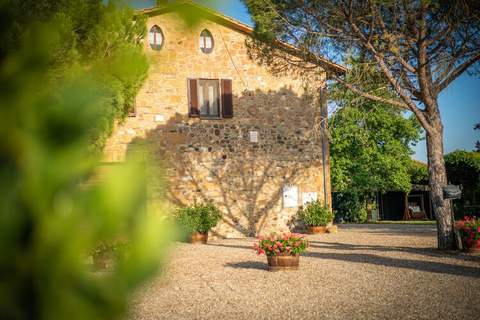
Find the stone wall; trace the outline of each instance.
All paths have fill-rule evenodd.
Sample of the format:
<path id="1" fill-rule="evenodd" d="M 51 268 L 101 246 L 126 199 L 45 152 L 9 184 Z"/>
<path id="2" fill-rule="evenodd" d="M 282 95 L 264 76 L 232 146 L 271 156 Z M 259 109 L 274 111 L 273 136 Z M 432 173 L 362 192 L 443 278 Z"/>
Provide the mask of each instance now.
<path id="1" fill-rule="evenodd" d="M 283 208 L 283 185 L 294 185 L 298 187 L 298 205 L 302 204 L 302 192 L 316 192 L 319 199 L 323 199 L 323 185 L 321 143 L 319 132 L 320 111 L 316 92 L 323 82 L 322 77 L 310 78 L 308 83 L 292 76 L 274 75 L 250 59 L 245 44 L 247 35 L 211 21 L 204 21 L 189 29 L 174 12 L 149 18 L 147 26 L 158 25 L 164 33 L 166 42 L 161 51 L 153 51 L 145 43 L 145 50 L 151 62 L 149 75 L 137 97 L 136 115 L 118 125 L 105 150 L 105 162 L 123 161 L 128 153 L 138 144 L 147 144 L 155 162 L 166 166 L 168 185 L 166 197 L 174 204 L 180 206 L 189 204 L 195 201 L 214 201 L 224 214 L 222 221 L 213 231 L 213 236 L 236 237 L 273 232 L 288 232 L 289 223 L 299 208 Z M 188 117 L 187 78 L 233 79 L 233 118 L 212 120 Z M 207 29 L 212 33 L 215 45 L 212 53 L 204 54 L 199 50 L 198 39 L 202 29 Z M 250 131 L 257 132 L 258 142 L 250 142 Z M 151 197 L 156 197 L 160 191 L 152 187 L 148 190 Z M 327 165 L 327 189 L 330 194 L 328 162 Z"/>

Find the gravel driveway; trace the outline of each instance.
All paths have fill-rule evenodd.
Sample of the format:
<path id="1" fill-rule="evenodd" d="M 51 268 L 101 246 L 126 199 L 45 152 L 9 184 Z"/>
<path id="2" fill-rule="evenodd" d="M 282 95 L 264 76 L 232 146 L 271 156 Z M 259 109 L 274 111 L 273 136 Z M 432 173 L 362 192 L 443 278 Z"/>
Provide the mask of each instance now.
<path id="1" fill-rule="evenodd" d="M 341 225 L 337 234 L 307 236 L 311 243 L 310 251 L 300 259 L 300 271 L 266 272 L 266 256 L 256 256 L 252 248 L 253 239 L 217 240 L 205 245 L 178 244 L 169 267 L 167 273 L 145 286 L 133 299 L 131 319 L 390 319 L 480 319 L 480 257 L 459 253 L 443 253 L 435 251 L 436 235 L 434 226 L 426 225 Z"/>

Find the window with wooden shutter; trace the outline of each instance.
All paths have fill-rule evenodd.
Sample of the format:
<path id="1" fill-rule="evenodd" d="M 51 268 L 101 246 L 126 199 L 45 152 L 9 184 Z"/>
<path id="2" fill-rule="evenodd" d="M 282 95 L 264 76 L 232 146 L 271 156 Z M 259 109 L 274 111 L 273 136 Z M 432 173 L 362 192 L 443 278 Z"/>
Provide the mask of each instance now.
<path id="1" fill-rule="evenodd" d="M 188 79 L 188 90 L 189 112 L 189 117 L 196 117 L 216 119 L 223 118 L 233 118 L 232 80 L 228 79 Z"/>
<path id="2" fill-rule="evenodd" d="M 199 115 L 198 95 L 197 90 L 197 79 L 188 79 L 188 91 L 189 111 L 189 116 L 192 117 L 198 117 Z"/>
<path id="3" fill-rule="evenodd" d="M 198 79 L 197 85 L 198 87 L 198 104 L 201 117 L 210 118 L 220 118 L 220 110 L 219 83 L 218 79 Z"/>
<path id="4" fill-rule="evenodd" d="M 232 80 L 228 79 L 221 79 L 221 87 L 222 95 L 221 93 L 222 99 L 222 117 L 225 118 L 232 118 L 233 116 L 233 107 L 232 86 Z"/>

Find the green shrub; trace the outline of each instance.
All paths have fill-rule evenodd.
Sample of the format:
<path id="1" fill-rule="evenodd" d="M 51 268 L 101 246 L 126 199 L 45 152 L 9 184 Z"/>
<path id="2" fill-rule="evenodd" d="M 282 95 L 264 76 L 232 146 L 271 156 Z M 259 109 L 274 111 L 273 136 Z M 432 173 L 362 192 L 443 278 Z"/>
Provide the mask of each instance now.
<path id="1" fill-rule="evenodd" d="M 428 184 L 428 169 L 427 164 L 420 161 L 414 160 L 412 160 L 410 166 L 408 170 L 410 175 L 410 182 L 413 184 Z"/>
<path id="2" fill-rule="evenodd" d="M 147 210 L 145 168 L 143 159 L 130 158 L 126 163 L 113 166 L 99 177 L 97 165 L 101 159 L 93 153 L 86 152 L 91 146 L 91 129 L 101 121 L 99 114 L 105 96 L 101 85 L 93 75 L 99 70 L 93 65 L 86 70 L 71 70 L 71 78 L 58 82 L 48 78 L 52 57 L 57 56 L 52 43 L 61 30 L 38 25 L 25 38 L 16 51 L 0 62 L 0 135 L 5 138 L 0 141 L 0 272 L 0 319 L 76 320 L 93 319 L 125 319 L 132 292 L 160 271 L 170 239 L 174 237 L 174 229 L 165 221 L 166 210 Z M 86 258 L 93 250 L 107 250 L 119 238 L 128 243 L 124 257 L 115 261 L 114 265 L 105 276 L 92 274 Z M 0 4 L 0 16 L 6 17 L 4 9 L 10 6 Z"/>
<path id="3" fill-rule="evenodd" d="M 300 213 L 300 217 L 307 225 L 312 226 L 326 226 L 330 222 L 332 222 L 333 218 L 333 214 L 327 206 L 323 205 L 320 201 L 316 200 L 307 204 L 307 205 Z"/>
<path id="4" fill-rule="evenodd" d="M 353 211 L 349 212 L 349 216 L 352 217 L 351 220 L 352 221 L 356 223 L 365 223 L 367 220 L 368 216 L 368 212 L 366 207 L 364 206 L 359 206 L 357 210 L 354 213 Z"/>
<path id="5" fill-rule="evenodd" d="M 216 226 L 221 217 L 221 213 L 219 209 L 215 207 L 212 203 L 206 203 L 196 204 L 196 203 L 190 206 L 178 209 L 176 213 L 176 220 L 179 225 L 188 233 L 197 232 L 206 233 L 211 229 Z"/>
<path id="6" fill-rule="evenodd" d="M 367 200 L 365 194 L 361 194 L 353 192 L 339 192 L 334 194 L 334 208 L 336 209 L 336 213 L 337 217 L 343 218 L 344 221 L 356 223 L 363 223 L 367 221 Z"/>
<path id="7" fill-rule="evenodd" d="M 470 152 L 458 150 L 445 155 L 445 164 L 447 171 L 447 176 L 449 183 L 462 186 L 462 194 L 460 199 L 453 200 L 453 207 L 456 220 L 465 216 L 477 214 L 480 210 L 480 205 L 479 201 L 480 197 L 480 152 Z"/>

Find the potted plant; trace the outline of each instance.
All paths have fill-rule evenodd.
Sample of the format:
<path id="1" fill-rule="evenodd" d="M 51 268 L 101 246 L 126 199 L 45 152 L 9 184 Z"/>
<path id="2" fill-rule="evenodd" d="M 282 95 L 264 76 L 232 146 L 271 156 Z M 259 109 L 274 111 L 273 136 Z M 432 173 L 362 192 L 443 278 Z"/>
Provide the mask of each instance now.
<path id="1" fill-rule="evenodd" d="M 466 216 L 460 220 L 455 223 L 455 228 L 459 233 L 460 237 L 462 241 L 462 246 L 464 250 L 471 252 L 480 252 L 480 220 L 475 217 L 470 216 Z"/>
<path id="2" fill-rule="evenodd" d="M 309 202 L 304 209 L 300 211 L 300 217 L 305 223 L 308 227 L 310 233 L 314 234 L 321 233 L 325 233 L 327 230 L 327 225 L 333 221 L 333 214 L 326 205 L 323 205 L 320 201 L 316 200 L 315 201 Z"/>
<path id="3" fill-rule="evenodd" d="M 177 222 L 185 231 L 190 237 L 190 243 L 207 243 L 209 230 L 216 226 L 221 217 L 221 213 L 219 209 L 215 207 L 212 203 L 204 203 L 198 204 L 196 203 L 190 206 L 178 209 L 176 213 L 176 218 Z"/>
<path id="4" fill-rule="evenodd" d="M 259 241 L 253 245 L 258 255 L 265 254 L 267 257 L 268 267 L 269 271 L 292 270 L 298 269 L 299 265 L 299 255 L 307 249 L 308 245 L 308 241 L 300 234 L 289 234 L 279 235 L 273 234 L 268 237 L 259 237 Z"/>

